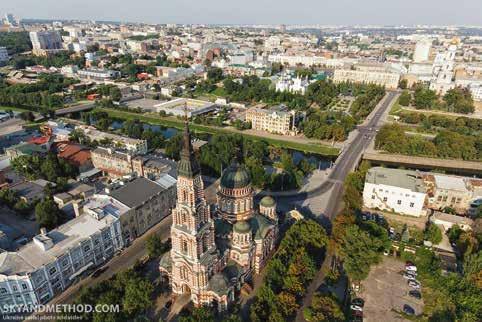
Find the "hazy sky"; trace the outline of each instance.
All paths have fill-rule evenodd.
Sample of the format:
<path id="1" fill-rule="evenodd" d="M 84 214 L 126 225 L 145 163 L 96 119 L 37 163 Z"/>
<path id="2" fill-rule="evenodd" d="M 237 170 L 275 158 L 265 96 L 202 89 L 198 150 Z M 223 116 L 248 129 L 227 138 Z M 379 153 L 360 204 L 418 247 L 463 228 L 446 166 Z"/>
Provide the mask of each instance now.
<path id="1" fill-rule="evenodd" d="M 482 25 L 482 0 L 235 0 L 75 0 L 0 0 L 0 13 L 10 12 L 21 18 L 49 18 L 109 20 L 157 23 L 203 23 L 236 24 L 342 24 L 348 25 L 363 24 L 395 25 L 402 24 L 449 24 Z"/>

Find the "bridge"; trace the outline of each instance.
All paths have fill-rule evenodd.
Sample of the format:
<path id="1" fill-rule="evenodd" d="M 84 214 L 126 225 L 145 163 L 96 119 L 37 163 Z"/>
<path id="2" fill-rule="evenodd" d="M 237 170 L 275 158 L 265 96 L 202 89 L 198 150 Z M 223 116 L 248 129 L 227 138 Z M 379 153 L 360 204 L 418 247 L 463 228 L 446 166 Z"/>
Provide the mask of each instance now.
<path id="1" fill-rule="evenodd" d="M 55 116 L 63 116 L 72 113 L 80 112 L 89 111 L 95 108 L 95 103 L 91 102 L 93 103 L 87 103 L 69 107 L 56 110 L 55 111 Z"/>
<path id="2" fill-rule="evenodd" d="M 457 160 L 443 159 L 439 159 L 424 157 L 420 157 L 372 152 L 365 152 L 363 155 L 363 159 L 369 161 L 374 164 L 379 164 L 391 166 L 403 166 L 409 168 L 414 168 L 422 170 L 429 170 L 438 169 L 459 174 L 472 175 L 482 175 L 482 162 Z"/>

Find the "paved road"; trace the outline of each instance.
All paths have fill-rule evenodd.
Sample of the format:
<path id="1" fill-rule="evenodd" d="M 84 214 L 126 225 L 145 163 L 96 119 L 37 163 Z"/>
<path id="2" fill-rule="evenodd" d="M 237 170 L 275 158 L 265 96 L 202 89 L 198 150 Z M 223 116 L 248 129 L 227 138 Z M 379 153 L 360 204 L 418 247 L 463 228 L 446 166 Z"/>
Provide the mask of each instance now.
<path id="1" fill-rule="evenodd" d="M 371 114 L 366 122 L 359 126 L 354 137 L 336 161 L 331 171 L 328 176 L 327 180 L 317 187 L 308 192 L 286 197 L 281 196 L 277 197 L 278 203 L 287 204 L 296 204 L 303 201 L 312 200 L 314 201 L 322 195 L 330 191 L 332 197 L 326 206 L 324 215 L 329 218 L 333 218 L 341 201 L 341 193 L 344 179 L 355 167 L 358 163 L 365 149 L 369 146 L 381 124 L 384 115 L 395 100 L 397 96 L 397 92 L 389 92 L 383 100 Z"/>
<path id="2" fill-rule="evenodd" d="M 374 138 L 379 127 L 381 126 L 384 116 L 388 111 L 397 97 L 397 92 L 389 92 L 383 100 L 371 114 L 363 125 L 358 127 L 356 135 L 348 147 L 338 158 L 332 171 L 325 182 L 316 189 L 309 192 L 305 198 L 311 199 L 318 198 L 331 190 L 330 197 L 326 206 L 324 215 L 330 220 L 334 218 L 341 204 L 342 198 L 343 182 L 348 173 L 355 168 L 361 157 L 363 152 L 370 144 Z M 296 317 L 296 321 L 304 321 L 303 310 L 311 304 L 312 298 L 324 280 L 324 271 L 320 269 L 312 282 L 308 287 L 307 291 Z M 332 260 L 329 255 L 324 261 L 323 266 L 327 265 Z M 297 196 L 290 200 L 297 201 L 300 196 Z M 282 202 L 287 202 L 284 198 Z"/>

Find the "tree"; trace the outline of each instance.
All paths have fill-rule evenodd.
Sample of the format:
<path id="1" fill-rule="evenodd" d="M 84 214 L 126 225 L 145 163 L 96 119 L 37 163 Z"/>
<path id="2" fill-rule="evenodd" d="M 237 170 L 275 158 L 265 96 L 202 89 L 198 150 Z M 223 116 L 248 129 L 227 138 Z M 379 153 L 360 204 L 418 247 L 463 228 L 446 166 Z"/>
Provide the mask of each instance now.
<path id="1" fill-rule="evenodd" d="M 36 219 L 40 227 L 44 227 L 48 229 L 55 228 L 59 222 L 62 215 L 55 202 L 51 198 L 47 198 L 38 203 L 35 207 L 35 211 Z"/>
<path id="2" fill-rule="evenodd" d="M 410 106 L 411 96 L 410 92 L 406 91 L 403 91 L 399 98 L 399 104 L 403 106 Z"/>
<path id="3" fill-rule="evenodd" d="M 125 288 L 125 294 L 123 302 L 123 307 L 126 312 L 131 315 L 140 313 L 151 307 L 153 304 L 151 297 L 153 290 L 153 285 L 146 279 L 141 277 L 129 280 Z"/>
<path id="4" fill-rule="evenodd" d="M 114 86 L 110 88 L 110 90 L 109 95 L 112 100 L 116 102 L 120 101 L 122 97 L 122 95 L 120 89 L 116 86 Z"/>
<path id="5" fill-rule="evenodd" d="M 343 262 L 343 266 L 348 276 L 353 280 L 360 281 L 367 277 L 372 264 L 378 263 L 380 259 L 380 251 L 381 245 L 379 241 L 371 236 L 366 232 L 362 230 L 357 226 L 351 226 L 346 229 L 346 233 L 343 239 L 343 243 L 341 251 Z"/>
<path id="6" fill-rule="evenodd" d="M 442 233 L 440 229 L 437 225 L 433 224 L 430 224 L 427 228 L 424 233 L 424 237 L 425 239 L 430 241 L 431 243 L 435 245 L 439 244 L 442 240 Z"/>
<path id="7" fill-rule="evenodd" d="M 402 79 L 401 81 L 400 79 L 399 86 L 402 89 L 407 89 L 408 85 L 408 83 L 407 79 Z"/>
<path id="8" fill-rule="evenodd" d="M 159 257 L 162 253 L 163 249 L 163 244 L 159 235 L 155 234 L 153 234 L 148 237 L 146 241 L 146 247 L 149 258 L 155 258 Z"/>
<path id="9" fill-rule="evenodd" d="M 182 314 L 179 318 L 179 322 L 215 322 L 214 315 L 210 309 L 206 307 L 200 307 L 198 308 L 194 308 L 191 313 L 187 316 L 182 316 Z"/>
<path id="10" fill-rule="evenodd" d="M 340 305 L 335 297 L 331 295 L 324 295 L 317 293 L 313 298 L 310 306 L 304 310 L 304 316 L 307 321 L 314 322 L 340 322 L 345 321 L 346 318 Z"/>

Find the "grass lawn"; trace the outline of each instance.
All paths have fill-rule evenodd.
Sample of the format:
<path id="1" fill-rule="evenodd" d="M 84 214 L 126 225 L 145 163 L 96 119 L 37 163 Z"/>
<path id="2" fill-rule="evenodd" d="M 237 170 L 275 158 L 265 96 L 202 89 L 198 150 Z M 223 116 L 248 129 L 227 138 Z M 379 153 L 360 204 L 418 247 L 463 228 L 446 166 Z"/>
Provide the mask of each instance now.
<path id="1" fill-rule="evenodd" d="M 31 110 L 15 107 L 14 107 L 0 106 L 0 110 L 6 111 L 4 110 L 10 110 L 18 112 L 30 111 Z"/>
<path id="2" fill-rule="evenodd" d="M 313 153 L 328 156 L 337 156 L 340 151 L 336 148 L 320 144 L 312 144 L 298 143 L 280 139 L 276 139 L 242 133 L 229 129 L 190 123 L 190 127 L 193 131 L 197 132 L 213 134 L 219 133 L 230 134 L 240 134 L 250 139 L 264 141 L 273 146 L 297 150 L 309 153 Z M 110 117 L 128 120 L 137 119 L 143 122 L 181 129 L 185 126 L 183 121 L 173 117 L 162 117 L 155 115 L 141 114 L 135 113 L 112 109 L 107 109 L 103 108 L 98 110 L 107 112 Z"/>
<path id="3" fill-rule="evenodd" d="M 397 99 L 395 103 L 393 105 L 389 113 L 391 115 L 395 115 L 399 113 L 399 112 L 403 110 L 403 108 L 399 103 L 399 99 Z"/>

